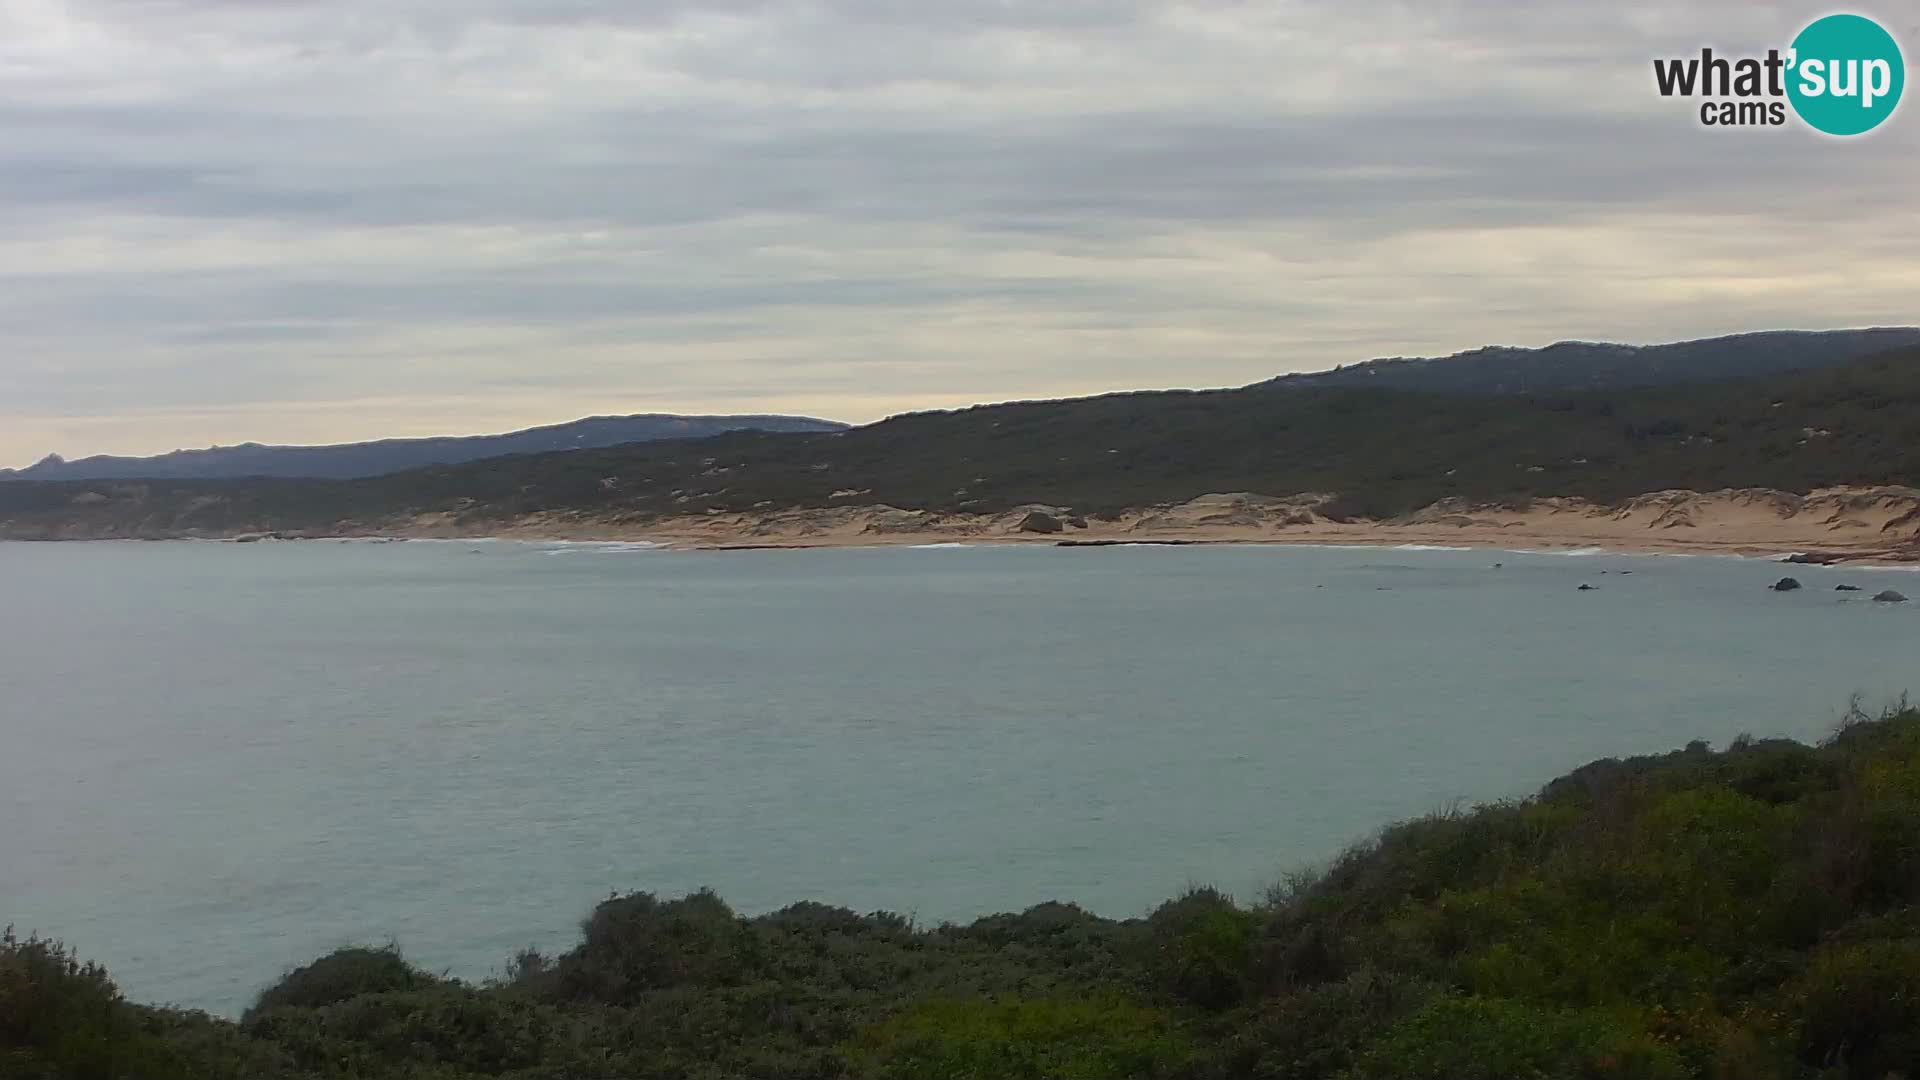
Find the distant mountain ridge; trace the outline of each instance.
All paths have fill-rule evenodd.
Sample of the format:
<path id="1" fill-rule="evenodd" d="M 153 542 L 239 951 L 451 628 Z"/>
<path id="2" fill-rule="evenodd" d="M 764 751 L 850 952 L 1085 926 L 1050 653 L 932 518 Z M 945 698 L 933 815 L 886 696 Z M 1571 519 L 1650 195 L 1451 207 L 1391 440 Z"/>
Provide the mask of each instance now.
<path id="1" fill-rule="evenodd" d="M 0 469 L 0 480 L 41 481 L 118 479 L 229 479 L 249 477 L 332 479 L 364 478 L 428 466 L 460 464 L 497 456 L 599 448 L 667 439 L 699 438 L 748 429 L 779 433 L 845 431 L 847 424 L 811 418 L 773 415 L 701 416 L 637 414 L 624 416 L 602 416 L 494 435 L 389 439 L 369 442 L 319 446 L 277 446 L 254 443 L 178 451 L 150 457 L 95 456 L 69 461 L 54 454 L 26 469 Z"/>
<path id="2" fill-rule="evenodd" d="M 1518 397 L 1718 382 L 1823 369 L 1920 346 L 1920 326 L 1819 331 L 1768 331 L 1648 346 L 1569 341 L 1538 348 L 1489 346 L 1440 358 L 1385 358 L 1317 372 L 1282 375 L 1235 392 L 1373 389 L 1462 397 Z M 712 416 L 643 415 L 595 417 L 499 435 L 395 439 L 328 446 L 274 446 L 255 444 L 182 451 L 146 458 L 100 456 L 68 461 L 54 455 L 23 470 L 0 470 L 0 481 L 307 479 L 362 479 L 426 467 L 460 465 L 498 456 L 603 449 L 632 443 L 705 438 L 750 429 L 775 434 L 837 433 L 850 430 L 849 425 L 811 418 L 774 415 Z M 891 429 L 925 415 L 910 413 L 857 430 Z M 1120 394 L 1144 402 L 1183 391 Z M 1047 404 L 1011 402 L 997 408 Z"/>
<path id="3" fill-rule="evenodd" d="M 1270 381 L 1281 386 L 1368 387 L 1437 393 L 1483 395 L 1546 393 L 1711 381 L 1810 370 L 1920 344 L 1920 326 L 1822 331 L 1769 331 L 1646 346 L 1568 340 L 1541 348 L 1489 346 L 1440 358 L 1389 358 L 1372 360 L 1327 371 L 1284 375 Z"/>

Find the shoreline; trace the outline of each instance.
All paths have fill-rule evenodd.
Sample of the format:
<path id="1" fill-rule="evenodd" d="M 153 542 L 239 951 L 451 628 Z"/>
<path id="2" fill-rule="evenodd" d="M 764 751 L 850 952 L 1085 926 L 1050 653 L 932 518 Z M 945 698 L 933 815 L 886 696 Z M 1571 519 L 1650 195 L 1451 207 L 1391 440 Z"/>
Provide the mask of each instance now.
<path id="1" fill-rule="evenodd" d="M 338 523 L 323 529 L 208 532 L 189 530 L 52 527 L 42 530 L 0 529 L 0 539 L 54 542 L 80 540 L 197 540 L 240 543 L 285 540 L 396 542 L 417 540 L 645 544 L 664 550 L 739 551 L 843 548 L 1031 545 L 1074 548 L 1133 546 L 1270 545 L 1454 549 L 1551 554 L 1585 551 L 1623 555 L 1718 555 L 1813 564 L 1920 566 L 1920 489 L 1878 487 L 1824 489 L 1804 496 L 1765 489 L 1654 492 L 1608 506 L 1571 498 L 1535 499 L 1523 506 L 1473 505 L 1449 500 L 1388 520 L 1355 520 L 1326 513 L 1331 497 L 1315 494 L 1276 497 L 1247 493 L 1208 494 L 1182 503 L 1084 517 L 1065 507 L 1031 504 L 994 514 L 907 510 L 884 505 L 840 506 L 650 518 L 607 512 L 542 512 L 500 521 L 429 512 L 395 520 Z"/>
<path id="2" fill-rule="evenodd" d="M 1801 496 L 1764 489 L 1656 492 L 1609 507 L 1568 498 L 1540 499 L 1520 508 L 1443 502 L 1389 521 L 1345 520 L 1323 513 L 1329 497 L 1315 494 L 1275 497 L 1246 493 L 1210 494 L 1179 504 L 1082 517 L 1069 508 L 1032 504 L 994 515 L 905 510 L 882 505 L 721 514 L 625 521 L 560 514 L 533 515 L 510 522 L 464 523 L 441 517 L 418 517 L 391 534 L 400 538 L 470 540 L 482 535 L 501 540 L 649 543 L 668 550 L 794 550 L 824 548 L 966 545 L 1035 545 L 1078 548 L 1122 546 L 1283 545 L 1446 548 L 1555 554 L 1590 549 L 1611 554 L 1722 555 L 1803 562 L 1900 565 L 1920 564 L 1920 490 L 1904 488 L 1836 488 Z"/>
<path id="3" fill-rule="evenodd" d="M 1528 546 L 1475 542 L 1431 542 L 1374 534 L 1345 539 L 1293 537 L 1235 538 L 1062 539 L 984 536 L 952 541 L 930 541 L 914 536 L 880 536 L 851 540 L 766 542 L 755 543 L 695 542 L 633 534 L 615 538 L 566 532 L 544 533 L 488 531 L 449 533 L 436 530 L 430 534 L 385 533 L 288 535 L 268 537 L 190 536 L 38 539 L 0 538 L 0 545 L 200 543 L 208 544 L 295 543 L 320 544 L 480 544 L 573 545 L 655 551 L 667 553 L 788 552 L 860 550 L 959 550 L 988 548 L 1087 549 L 1174 547 L 1185 548 L 1285 547 L 1326 550 L 1436 551 L 1567 557 L 1613 557 L 1728 558 L 1798 565 L 1920 571 L 1920 552 L 1809 552 L 1796 548 L 1752 544 L 1640 546 L 1541 542 Z"/>

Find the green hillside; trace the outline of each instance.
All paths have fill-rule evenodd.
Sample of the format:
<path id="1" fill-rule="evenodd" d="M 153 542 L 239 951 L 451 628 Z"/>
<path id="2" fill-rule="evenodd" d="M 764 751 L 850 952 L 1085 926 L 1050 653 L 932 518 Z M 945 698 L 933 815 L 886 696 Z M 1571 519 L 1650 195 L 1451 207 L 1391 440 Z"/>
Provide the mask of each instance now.
<path id="1" fill-rule="evenodd" d="M 247 481 L 0 484 L 0 536 L 33 536 L 63 528 L 122 535 L 364 526 L 418 512 L 451 512 L 476 525 L 544 509 L 628 516 L 783 508 L 853 502 L 925 509 L 995 511 L 1039 501 L 1094 514 L 1225 491 L 1337 493 L 1348 513 L 1385 517 L 1452 496 L 1485 501 L 1572 494 L 1606 502 L 1663 488 L 1769 487 L 1800 492 L 1831 484 L 1920 484 L 1920 349 L 1907 349 L 1856 363 L 1791 374 L 1714 383 L 1534 396 L 1473 397 L 1267 383 L 1236 390 L 1146 392 L 908 415 L 838 434 L 741 433 L 597 450 L 503 458 L 353 481 Z"/>
<path id="2" fill-rule="evenodd" d="M 412 968 L 392 949 L 344 949 L 287 974 L 237 1023 L 125 1003 L 104 971 L 76 963 L 57 945 L 8 937 L 0 946 L 0 1074 L 12 1078 L 537 1077 L 1340 1078 L 1344 1080 L 1879 1079 L 1909 1075 L 1920 1058 L 1920 712 L 1851 721 L 1822 746 L 1742 739 L 1718 753 L 1699 743 L 1663 756 L 1596 762 L 1550 784 L 1536 798 L 1398 824 L 1315 873 L 1290 878 L 1251 905 L 1199 888 L 1136 920 L 1110 921 L 1058 902 L 961 926 L 930 927 L 808 903 L 745 919 L 707 892 L 667 902 L 643 893 L 607 900 L 583 924 L 580 944 L 560 956 L 519 955 L 496 982 L 471 986 Z"/>
<path id="3" fill-rule="evenodd" d="M 1806 370 L 1857 360 L 1873 354 L 1920 345 L 1920 328 L 1906 327 L 1833 331 L 1770 331 L 1646 346 L 1593 342 L 1565 341 L 1537 349 L 1491 346 L 1436 359 L 1380 358 L 1327 371 L 1283 376 L 1277 381 L 1311 386 L 1360 386 L 1457 394 L 1514 394 L 1559 392 L 1712 381 Z"/>

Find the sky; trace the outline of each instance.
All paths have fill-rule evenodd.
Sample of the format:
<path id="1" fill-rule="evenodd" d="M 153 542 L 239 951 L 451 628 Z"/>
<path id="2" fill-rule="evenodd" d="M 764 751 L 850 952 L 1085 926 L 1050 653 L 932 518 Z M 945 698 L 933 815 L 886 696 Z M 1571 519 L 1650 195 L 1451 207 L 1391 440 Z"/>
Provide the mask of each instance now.
<path id="1" fill-rule="evenodd" d="M 1652 88 L 1654 58 L 1782 47 L 1825 7 L 1710 0 L 1683 5 L 1582 0 L 813 0 L 0 0 L 0 467 L 48 454 L 140 453 L 253 440 L 287 444 L 504 430 L 596 413 L 785 412 L 864 422 L 904 410 L 1146 387 L 1233 385 L 1375 357 L 1583 339 L 1653 342 L 1777 327 L 1819 328 L 1920 323 L 1920 105 L 1911 102 L 1871 136 L 1837 141 L 1800 128 L 1714 130 Z M 1884 0 L 1874 14 L 1916 56 L 1920 8 Z"/>

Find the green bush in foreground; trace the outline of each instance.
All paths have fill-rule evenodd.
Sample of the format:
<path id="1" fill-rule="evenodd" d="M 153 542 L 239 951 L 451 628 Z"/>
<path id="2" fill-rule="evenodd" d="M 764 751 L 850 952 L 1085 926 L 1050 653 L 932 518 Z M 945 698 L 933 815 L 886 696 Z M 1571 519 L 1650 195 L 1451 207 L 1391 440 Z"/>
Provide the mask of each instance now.
<path id="1" fill-rule="evenodd" d="M 259 996 L 252 1013 L 280 1007 L 312 1009 L 347 1001 L 361 996 L 417 989 L 431 984 L 434 980 L 408 965 L 394 946 L 383 948 L 350 947 L 341 949 L 292 971 Z"/>
<path id="2" fill-rule="evenodd" d="M 1920 1076 L 1920 713 L 1904 711 L 1876 720 L 1855 719 L 1820 746 L 1743 738 L 1721 753 L 1698 743 L 1664 756 L 1596 762 L 1551 783 L 1536 798 L 1404 822 L 1248 907 L 1215 890 L 1196 887 L 1139 920 L 1106 920 L 1066 903 L 936 927 L 811 903 L 744 918 L 709 891 L 671 900 L 640 893 L 609 899 L 584 920 L 580 944 L 558 957 L 521 953 L 501 980 L 480 987 L 424 974 L 393 949 L 344 949 L 288 973 L 237 1023 L 125 1002 L 106 974 L 51 942 L 0 937 L 0 1077 L 17 1078 L 510 1078 L 1175 1077 L 1286 1080 L 1627 1080 L 1873 1080 Z"/>
<path id="3" fill-rule="evenodd" d="M 1166 1013 L 1118 998 L 1090 997 L 1037 998 L 987 997 L 962 999 L 935 998 L 918 1001 L 896 1016 L 866 1029 L 854 1045 L 855 1062 L 871 1075 L 900 1080 L 995 1080 L 1006 1077 L 1062 1078 L 1158 1075 L 1191 1054 L 1176 1025 Z"/>
<path id="4" fill-rule="evenodd" d="M 125 1075 L 184 1076 L 184 1072 L 169 1047 L 144 1030 L 137 1012 L 125 1002 L 103 968 L 79 962 L 59 944 L 31 938 L 21 941 L 9 927 L 0 937 L 0 1074 L 9 1077 L 107 1077 Z"/>
<path id="5" fill-rule="evenodd" d="M 1596 1010 L 1565 1011 L 1539 1008 L 1507 999 L 1443 996 L 1381 1035 L 1361 1057 L 1350 1076 L 1386 1080 L 1496 1080 L 1513 1077 L 1617 1077 L 1638 1080 L 1682 1080 L 1690 1074 L 1673 1047 L 1661 1044 L 1637 1019 Z"/>

